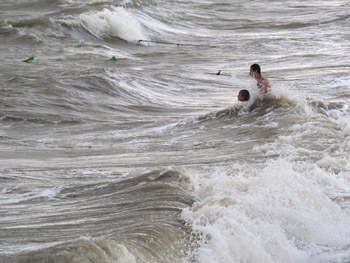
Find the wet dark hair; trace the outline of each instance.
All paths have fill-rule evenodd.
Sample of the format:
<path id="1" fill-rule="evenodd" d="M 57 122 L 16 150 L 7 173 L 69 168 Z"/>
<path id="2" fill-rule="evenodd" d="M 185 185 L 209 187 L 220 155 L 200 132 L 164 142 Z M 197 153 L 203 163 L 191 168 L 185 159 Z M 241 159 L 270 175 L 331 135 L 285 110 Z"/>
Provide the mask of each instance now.
<path id="1" fill-rule="evenodd" d="M 245 90 L 240 90 L 240 92 L 244 98 L 244 101 L 248 101 L 250 99 L 250 95 L 249 91 L 244 89 Z"/>
<path id="2" fill-rule="evenodd" d="M 253 64 L 253 66 L 252 64 L 250 68 L 254 71 L 257 71 L 260 75 L 261 73 L 261 69 L 259 65 L 257 64 Z"/>

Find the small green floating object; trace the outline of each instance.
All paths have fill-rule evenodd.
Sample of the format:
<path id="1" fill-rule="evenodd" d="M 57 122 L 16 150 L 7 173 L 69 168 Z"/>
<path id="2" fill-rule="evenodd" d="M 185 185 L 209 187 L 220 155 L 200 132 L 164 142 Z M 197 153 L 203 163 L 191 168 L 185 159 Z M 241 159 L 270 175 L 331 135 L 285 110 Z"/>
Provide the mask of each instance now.
<path id="1" fill-rule="evenodd" d="M 111 56 L 113 57 L 109 60 L 113 61 L 117 60 L 115 56 Z"/>
<path id="2" fill-rule="evenodd" d="M 32 56 L 23 61 L 24 62 L 29 63 L 33 61 L 34 59 L 34 57 Z"/>

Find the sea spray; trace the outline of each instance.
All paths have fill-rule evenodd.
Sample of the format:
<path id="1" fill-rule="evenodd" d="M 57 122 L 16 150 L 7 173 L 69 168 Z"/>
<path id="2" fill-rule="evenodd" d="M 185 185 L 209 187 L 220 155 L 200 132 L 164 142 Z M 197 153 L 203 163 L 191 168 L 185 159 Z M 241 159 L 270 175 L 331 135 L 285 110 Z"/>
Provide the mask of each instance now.
<path id="1" fill-rule="evenodd" d="M 137 43 L 140 39 L 144 39 L 148 40 L 148 37 L 146 33 L 144 28 L 137 18 L 133 13 L 122 7 L 117 7 L 108 9 L 106 8 L 99 12 L 94 12 L 84 13 L 80 15 L 81 25 L 89 32 L 96 37 L 101 39 L 108 38 L 116 37 L 124 40 L 128 42 Z"/>
<path id="2" fill-rule="evenodd" d="M 183 218 L 191 224 L 194 232 L 198 238 L 199 248 L 194 253 L 199 262 L 269 262 L 273 263 L 282 262 L 320 262 L 327 250 L 332 250 L 341 247 L 346 247 L 349 242 L 350 229 L 342 228 L 350 218 L 342 210 L 340 206 L 332 201 L 325 191 L 324 175 L 320 175 L 323 180 L 323 184 L 317 184 L 314 177 L 319 169 L 316 165 L 311 166 L 307 163 L 294 164 L 284 159 L 273 161 L 267 162 L 265 167 L 259 168 L 255 165 L 232 165 L 231 170 L 213 169 L 212 175 L 197 175 L 193 181 L 196 189 L 197 201 L 191 208 L 184 209 Z M 334 186 L 334 178 L 329 174 L 331 187 Z M 300 165 L 305 167 L 304 172 L 299 171 Z M 339 178 L 338 188 L 342 184 L 343 180 Z"/>

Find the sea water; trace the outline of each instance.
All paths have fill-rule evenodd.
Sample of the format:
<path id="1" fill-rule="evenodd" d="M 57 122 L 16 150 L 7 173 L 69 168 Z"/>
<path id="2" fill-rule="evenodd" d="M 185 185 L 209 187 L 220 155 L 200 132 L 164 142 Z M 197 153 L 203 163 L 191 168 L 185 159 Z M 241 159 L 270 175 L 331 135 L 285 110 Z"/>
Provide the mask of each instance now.
<path id="1" fill-rule="evenodd" d="M 350 263 L 350 117 L 349 101 L 350 7 L 348 1 L 301 1 L 297 0 L 277 1 L 174 1 L 46 0 L 12 1 L 0 2 L 1 83 L 0 88 L 0 262 L 132 262 L 269 263 Z M 249 66 L 259 62 L 263 74 L 271 82 L 271 92 L 264 96 L 260 94 L 255 81 L 249 75 Z M 239 89 L 249 89 L 252 98 L 247 102 L 237 102 Z M 22 61 L 31 57 L 35 58 L 28 63 Z"/>

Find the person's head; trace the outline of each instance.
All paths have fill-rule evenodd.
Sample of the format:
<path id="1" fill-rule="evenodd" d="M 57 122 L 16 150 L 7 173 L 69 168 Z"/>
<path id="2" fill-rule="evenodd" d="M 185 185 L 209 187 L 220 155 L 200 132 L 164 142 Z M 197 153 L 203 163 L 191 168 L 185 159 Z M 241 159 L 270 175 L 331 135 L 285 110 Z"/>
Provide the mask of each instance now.
<path id="1" fill-rule="evenodd" d="M 250 94 L 248 90 L 240 90 L 237 97 L 239 101 L 248 101 L 250 98 Z"/>
<path id="2" fill-rule="evenodd" d="M 261 69 L 259 65 L 258 64 L 254 64 L 250 66 L 250 73 L 248 73 L 252 76 L 256 77 L 256 75 L 260 75 L 261 73 Z"/>

